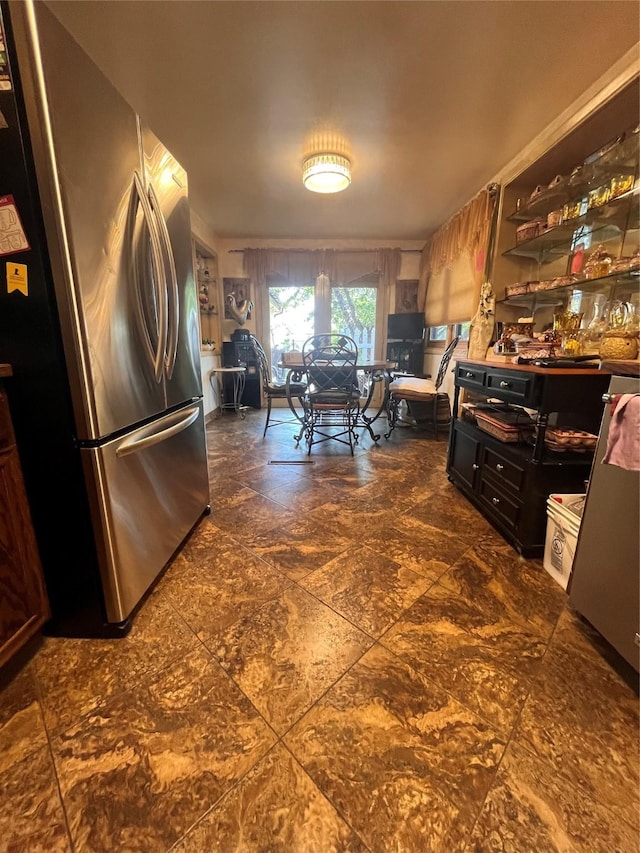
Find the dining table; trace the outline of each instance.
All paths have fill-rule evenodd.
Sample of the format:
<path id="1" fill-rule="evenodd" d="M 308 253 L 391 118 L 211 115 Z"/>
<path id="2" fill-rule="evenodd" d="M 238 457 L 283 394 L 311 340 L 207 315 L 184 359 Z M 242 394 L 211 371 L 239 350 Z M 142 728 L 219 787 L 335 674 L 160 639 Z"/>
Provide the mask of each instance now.
<path id="1" fill-rule="evenodd" d="M 389 386 L 392 379 L 392 372 L 397 369 L 397 362 L 381 360 L 375 361 L 358 362 L 355 366 L 356 371 L 364 377 L 363 388 L 364 403 L 361 403 L 358 414 L 358 425 L 365 428 L 374 442 L 379 441 L 380 435 L 374 431 L 373 425 L 384 413 L 386 417 L 389 394 Z M 304 419 L 295 406 L 295 399 L 299 399 L 299 395 L 289 391 L 293 385 L 301 381 L 305 372 L 305 366 L 302 360 L 302 355 L 296 360 L 295 353 L 289 355 L 278 363 L 277 367 L 286 372 L 285 384 L 287 401 L 290 409 L 298 421 L 303 425 Z M 380 383 L 383 383 L 383 390 L 376 409 L 373 401 L 375 391 Z"/>

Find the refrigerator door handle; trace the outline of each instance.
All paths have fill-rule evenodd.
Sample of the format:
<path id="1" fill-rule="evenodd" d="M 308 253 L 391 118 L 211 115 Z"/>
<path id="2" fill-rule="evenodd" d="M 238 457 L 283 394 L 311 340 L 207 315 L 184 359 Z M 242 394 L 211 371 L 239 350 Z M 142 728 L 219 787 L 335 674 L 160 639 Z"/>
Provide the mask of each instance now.
<path id="1" fill-rule="evenodd" d="M 160 238 L 168 265 L 169 273 L 169 280 L 167 288 L 168 312 L 167 318 L 168 332 L 167 348 L 165 363 L 166 376 L 169 380 L 172 376 L 177 355 L 179 320 L 179 295 L 176 268 L 169 233 L 166 222 L 162 214 L 160 204 L 152 184 L 149 183 L 148 191 L 151 207 L 155 215 Z"/>
<path id="2" fill-rule="evenodd" d="M 140 176 L 134 171 L 134 183 L 137 200 L 135 204 L 140 204 L 149 235 L 151 248 L 151 256 L 154 273 L 158 314 L 157 327 L 158 339 L 155 354 L 151 343 L 151 339 L 146 323 L 146 318 L 143 309 L 139 307 L 142 317 L 143 327 L 147 328 L 147 344 L 154 368 L 155 382 L 160 383 L 163 377 L 167 335 L 167 292 L 166 279 L 162 257 L 161 245 L 152 210 L 148 200 Z"/>
<path id="3" fill-rule="evenodd" d="M 137 430 L 135 434 L 122 442 L 116 451 L 116 457 L 122 457 L 143 450 L 166 440 L 188 428 L 196 421 L 201 412 L 197 405 L 186 410 L 181 411 L 162 419 L 162 428 L 158 429 L 158 423 Z"/>

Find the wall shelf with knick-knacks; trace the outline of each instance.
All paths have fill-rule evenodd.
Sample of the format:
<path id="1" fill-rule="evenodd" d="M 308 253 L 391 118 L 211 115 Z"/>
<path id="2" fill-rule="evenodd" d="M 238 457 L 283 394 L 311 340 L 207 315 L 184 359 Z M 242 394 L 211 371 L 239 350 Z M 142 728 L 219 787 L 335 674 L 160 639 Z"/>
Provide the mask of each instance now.
<path id="1" fill-rule="evenodd" d="M 526 316 L 534 328 L 529 340 L 517 340 L 509 351 L 515 354 L 535 343 L 547 342 L 552 329 L 559 348 L 555 355 L 634 359 L 638 357 L 640 333 L 640 134 L 638 107 L 639 81 L 637 76 L 594 113 L 592 117 L 503 186 L 491 281 L 496 292 L 496 323 L 514 323 Z M 558 323 L 558 317 L 574 315 L 579 326 L 569 334 Z"/>
<path id="2" fill-rule="evenodd" d="M 202 350 L 212 351 L 220 340 L 218 320 L 219 313 L 218 308 L 218 277 L 217 258 L 212 254 L 207 254 L 196 246 L 195 255 L 196 278 L 199 304 Z"/>

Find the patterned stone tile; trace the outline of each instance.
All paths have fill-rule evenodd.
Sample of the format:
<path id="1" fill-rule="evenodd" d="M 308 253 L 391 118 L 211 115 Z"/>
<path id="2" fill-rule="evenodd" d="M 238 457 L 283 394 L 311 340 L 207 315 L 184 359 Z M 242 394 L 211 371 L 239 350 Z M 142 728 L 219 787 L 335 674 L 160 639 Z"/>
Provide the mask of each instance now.
<path id="1" fill-rule="evenodd" d="M 369 492 L 360 497 L 356 494 L 363 489 L 357 489 L 351 495 L 328 502 L 309 511 L 307 517 L 321 525 L 329 518 L 335 530 L 341 534 L 356 541 L 362 541 L 368 538 L 373 531 L 381 526 L 388 526 L 396 512 L 388 505 L 380 502 L 373 492 Z"/>
<path id="2" fill-rule="evenodd" d="M 51 744 L 73 842 L 77 850 L 105 851 L 120 850 L 165 851 L 265 755 L 276 739 L 246 698 L 201 647 L 168 669 L 161 678 L 113 700 L 99 712 L 54 738 Z"/>
<path id="3" fill-rule="evenodd" d="M 490 529 L 490 524 L 469 502 L 456 487 L 444 480 L 429 498 L 411 508 L 410 512 L 414 519 L 445 530 L 451 530 L 452 524 L 454 518 L 456 534 L 470 543 L 475 542 Z"/>
<path id="4" fill-rule="evenodd" d="M 179 554 L 159 587 L 159 592 L 165 596 L 195 634 L 201 639 L 214 631 L 226 628 L 238 619 L 254 611 L 265 602 L 277 596 L 292 583 L 289 579 L 249 551 L 228 535 L 218 536 L 213 526 L 211 547 L 207 548 L 205 539 L 193 546 L 188 556 Z"/>
<path id="5" fill-rule="evenodd" d="M 285 524 L 294 518 L 293 514 L 280 504 L 255 492 L 251 491 L 251 495 L 226 507 L 212 505 L 211 519 L 219 527 L 240 540 L 246 535 L 267 531 L 273 528 Z"/>
<path id="6" fill-rule="evenodd" d="M 395 561 L 428 578 L 435 580 L 440 576 L 468 550 L 469 545 L 466 539 L 459 537 L 456 532 L 446 531 L 416 520 L 409 513 L 391 518 L 389 523 L 380 526 L 371 531 L 367 537 L 367 545 L 381 554 L 386 555 Z"/>
<path id="7" fill-rule="evenodd" d="M 343 475 L 336 474 L 336 469 L 332 468 L 325 471 L 320 470 L 300 479 L 295 483 L 269 491 L 268 495 L 273 500 L 298 513 L 305 512 L 326 503 L 334 501 L 341 496 L 346 496 L 373 480 L 373 475 L 356 469 Z"/>
<path id="8" fill-rule="evenodd" d="M 300 480 L 304 480 L 300 467 L 296 465 L 272 465 L 267 463 L 254 468 L 240 472 L 237 476 L 237 482 L 265 496 L 270 492 L 279 488 L 284 489 L 295 487 Z"/>
<path id="9" fill-rule="evenodd" d="M 300 721 L 285 737 L 285 742 L 313 780 L 372 851 L 448 851 L 461 850 L 492 781 L 506 742 L 485 722 L 455 701 L 452 697 L 379 646 L 372 648 Z"/>
<path id="10" fill-rule="evenodd" d="M 0 679 L 0 851 L 133 851 L 167 853 L 168 849 L 326 853 L 330 851 L 534 853 L 550 850 L 638 853 L 638 677 L 619 666 L 621 659 L 566 603 L 566 596 L 544 573 L 540 561 L 523 561 L 445 479 L 446 444 L 411 429 L 399 429 L 375 445 L 365 433 L 353 456 L 335 441 L 314 447 L 311 456 L 293 441 L 291 427 L 278 427 L 262 437 L 265 411 L 248 412 L 246 421 L 227 415 L 207 426 L 212 515 L 202 519 L 141 609 L 127 638 L 114 641 L 46 640 L 30 662 L 12 681 Z M 297 759 L 281 744 L 258 710 L 282 732 L 297 720 L 285 738 Z M 396 620 L 376 644 L 356 626 L 375 634 Z M 302 466 L 269 465 L 272 459 L 305 460 Z M 227 673 L 200 643 L 198 636 L 219 654 Z M 496 767 L 508 738 L 511 744 L 496 778 Z"/>
<path id="11" fill-rule="evenodd" d="M 447 690 L 465 705 L 490 721 L 504 733 L 510 730 L 526 698 L 547 646 L 538 634 L 529 631 L 515 623 L 480 610 L 439 584 L 434 584 L 398 621 L 379 641 L 406 662 Z"/>
<path id="12" fill-rule="evenodd" d="M 264 534 L 251 536 L 249 543 L 252 551 L 268 563 L 294 580 L 299 580 L 349 549 L 354 550 L 357 546 L 352 540 L 332 530 L 331 526 L 321 526 L 308 518 L 303 517 L 283 528 L 275 529 Z"/>
<path id="13" fill-rule="evenodd" d="M 465 553 L 455 565 L 441 576 L 439 583 L 479 608 L 499 617 L 515 621 L 538 633 L 545 638 L 549 638 L 567 599 L 566 593 L 544 570 L 538 561 L 528 561 L 520 557 L 517 552 L 505 543 L 499 549 L 479 542 Z"/>
<path id="14" fill-rule="evenodd" d="M 278 733 L 285 731 L 354 663 L 371 644 L 371 640 L 337 614 L 295 585 L 246 618 L 236 623 L 224 633 L 220 632 L 205 641 L 224 668 Z"/>
<path id="15" fill-rule="evenodd" d="M 48 745 L 44 722 L 38 697 L 35 673 L 33 666 L 27 666 L 21 670 L 6 684 L 0 690 L 0 779 L 11 767 L 33 752 Z"/>
<path id="16" fill-rule="evenodd" d="M 524 707 L 514 734 L 514 739 L 550 765 L 562 776 L 591 799 L 598 800 L 630 825 L 637 827 L 640 807 L 640 783 L 638 741 L 639 723 L 637 695 L 613 669 L 595 664 L 586 657 L 570 653 L 561 647 L 551 647 L 546 655 L 538 678 Z"/>
<path id="17" fill-rule="evenodd" d="M 502 760 L 497 778 L 489 792 L 479 819 L 474 828 L 469 849 L 478 853 L 502 853 L 506 851 L 571 851 L 577 853 L 611 853 L 615 851 L 630 853 L 638 850 L 638 836 L 627 823 L 613 820 L 611 813 L 598 802 L 586 796 L 582 790 L 558 775 L 553 768 L 512 744 Z"/>
<path id="18" fill-rule="evenodd" d="M 67 830 L 50 752 L 48 746 L 41 746 L 8 768 L 3 760 L 0 780 L 0 850 L 12 853 L 48 851 L 46 853 L 71 853 L 72 847 Z"/>
<path id="19" fill-rule="evenodd" d="M 350 549 L 301 581 L 301 585 L 362 630 L 376 638 L 392 625 L 401 613 L 409 607 L 431 584 L 430 580 L 364 546 Z"/>
<path id="20" fill-rule="evenodd" d="M 287 750 L 282 745 L 276 745 L 232 791 L 198 823 L 174 849 L 175 853 L 201 853 L 205 851 L 224 853 L 231 851 L 268 851 L 272 853 L 291 853 L 296 850 L 311 853 L 327 853 L 333 851 L 344 853 L 366 853 L 367 849 L 314 784 Z"/>
<path id="21" fill-rule="evenodd" d="M 197 646 L 197 639 L 167 601 L 157 592 L 148 598 L 134 620 L 132 629 L 126 637 L 112 640 L 91 640 L 47 638 L 34 661 L 41 692 L 44 714 L 47 727 L 54 730 L 67 727 L 80 718 L 95 711 L 116 695 L 138 683 L 145 677 L 158 672 L 174 660 Z"/>

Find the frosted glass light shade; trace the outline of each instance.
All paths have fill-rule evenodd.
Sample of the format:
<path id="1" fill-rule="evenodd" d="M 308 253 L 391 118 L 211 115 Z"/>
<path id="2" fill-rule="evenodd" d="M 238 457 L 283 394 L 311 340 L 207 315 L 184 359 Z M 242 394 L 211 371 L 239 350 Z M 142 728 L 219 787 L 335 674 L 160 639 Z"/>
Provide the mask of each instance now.
<path id="1" fill-rule="evenodd" d="M 351 163 L 346 157 L 331 153 L 325 153 L 311 156 L 305 159 L 303 165 L 303 182 L 305 187 L 311 191 L 322 193 L 334 193 L 346 189 L 351 183 Z"/>

